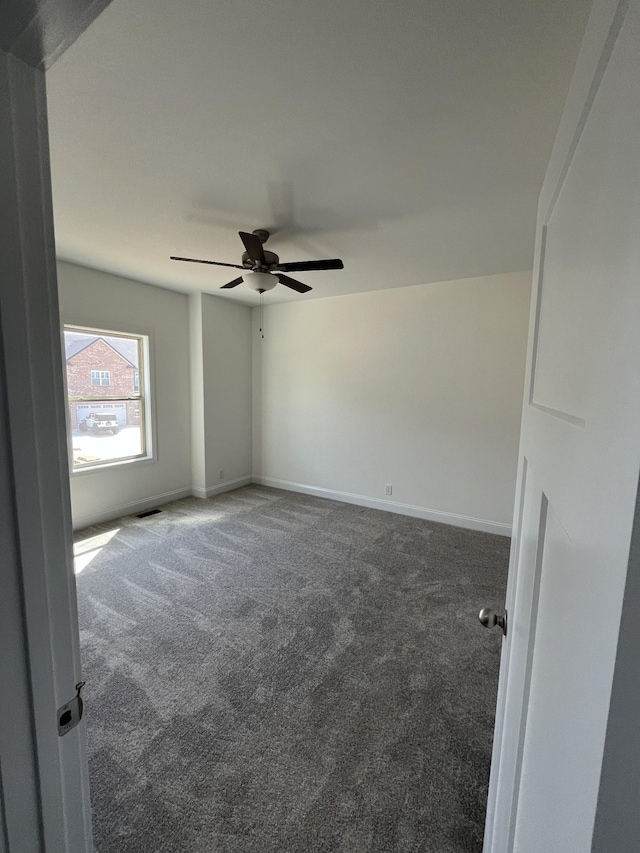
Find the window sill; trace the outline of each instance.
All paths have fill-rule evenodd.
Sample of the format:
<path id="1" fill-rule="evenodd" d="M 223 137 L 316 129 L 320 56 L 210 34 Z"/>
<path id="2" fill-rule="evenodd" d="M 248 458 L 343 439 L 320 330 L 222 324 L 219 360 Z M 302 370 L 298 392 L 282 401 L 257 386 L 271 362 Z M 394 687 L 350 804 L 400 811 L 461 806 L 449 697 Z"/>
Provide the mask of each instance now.
<path id="1" fill-rule="evenodd" d="M 119 468 L 152 464 L 158 461 L 156 456 L 149 456 L 123 460 L 115 460 L 112 462 L 105 462 L 76 469 L 70 468 L 70 475 L 73 477 L 86 474 L 92 474 L 104 470 L 111 470 Z"/>

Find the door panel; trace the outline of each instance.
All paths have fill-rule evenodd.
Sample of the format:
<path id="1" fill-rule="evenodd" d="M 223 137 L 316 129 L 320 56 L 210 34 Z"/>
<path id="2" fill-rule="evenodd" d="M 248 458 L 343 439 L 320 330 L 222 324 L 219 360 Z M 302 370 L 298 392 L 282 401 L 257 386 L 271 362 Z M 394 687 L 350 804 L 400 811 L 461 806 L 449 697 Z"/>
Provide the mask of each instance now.
<path id="1" fill-rule="evenodd" d="M 640 455 L 640 336 L 636 330 L 640 313 L 640 99 L 636 96 L 640 73 L 640 0 L 616 3 L 596 0 L 540 203 L 528 365 L 529 380 L 523 411 L 519 484 L 523 496 L 514 523 L 519 544 L 513 548 L 507 601 L 510 630 L 504 646 L 485 848 L 493 853 L 588 853 L 591 843 L 636 496 Z"/>
<path id="2" fill-rule="evenodd" d="M 592 761 L 591 751 L 582 749 L 595 722 L 590 699 L 591 675 L 588 667 L 575 667 L 574 662 L 581 659 L 592 638 L 599 635 L 585 619 L 577 629 L 567 627 L 567 617 L 589 607 L 591 592 L 580 580 L 581 560 L 553 508 L 549 504 L 545 528 L 538 545 L 541 561 L 537 632 L 533 645 L 533 661 L 518 802 L 518 820 L 514 846 L 516 850 L 529 850 L 533 838 L 539 850 L 588 850 L 592 820 L 586 809 L 587 801 L 579 799 L 574 807 L 575 821 L 569 823 L 557 802 L 564 803 L 566 790 L 571 790 Z M 575 837 L 576 825 L 583 837 Z"/>
<path id="3" fill-rule="evenodd" d="M 522 520 L 518 528 L 512 551 L 512 564 L 521 568 L 516 579 L 512 577 L 507 599 L 507 609 L 509 616 L 508 634 L 504 649 L 501 679 L 505 712 L 501 714 L 500 702 L 496 718 L 504 724 L 501 731 L 496 730 L 495 737 L 517 747 L 505 752 L 499 771 L 501 783 L 497 791 L 496 814 L 504 819 L 498 827 L 506 840 L 515 828 L 515 823 L 511 826 L 508 821 L 509 816 L 516 813 L 523 752 L 519 733 L 525 728 L 530 688 L 533 652 L 538 611 L 539 589 L 548 503 L 535 472 L 525 457 L 523 464 L 522 486 L 519 516 Z M 493 817 L 490 810 L 487 818 Z M 512 618 L 517 613 L 518 619 Z"/>

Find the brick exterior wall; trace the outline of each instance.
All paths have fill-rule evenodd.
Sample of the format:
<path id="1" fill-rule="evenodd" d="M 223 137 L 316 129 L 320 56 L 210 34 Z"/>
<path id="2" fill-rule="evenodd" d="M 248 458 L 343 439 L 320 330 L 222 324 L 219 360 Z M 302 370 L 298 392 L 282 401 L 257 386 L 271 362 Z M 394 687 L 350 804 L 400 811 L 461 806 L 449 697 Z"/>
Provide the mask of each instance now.
<path id="1" fill-rule="evenodd" d="M 67 374 L 68 392 L 70 396 L 131 396 L 134 392 L 134 377 L 135 369 L 118 353 L 102 339 L 98 339 L 69 359 L 67 363 Z M 95 386 L 91 384 L 91 370 L 110 371 L 110 386 Z"/>
<path id="2" fill-rule="evenodd" d="M 85 397 L 128 397 L 135 393 L 134 384 L 135 368 L 131 366 L 127 360 L 104 341 L 98 339 L 67 360 L 67 375 L 68 393 L 70 397 L 80 396 Z M 126 425 L 140 425 L 139 401 L 124 401 L 126 408 Z M 70 402 L 72 428 L 76 429 L 86 412 L 86 403 Z M 110 372 L 110 386 L 94 386 L 91 382 L 91 373 L 94 370 Z M 96 411 L 105 411 L 109 406 L 109 400 L 96 406 Z M 78 413 L 78 406 L 82 406 L 82 412 Z"/>

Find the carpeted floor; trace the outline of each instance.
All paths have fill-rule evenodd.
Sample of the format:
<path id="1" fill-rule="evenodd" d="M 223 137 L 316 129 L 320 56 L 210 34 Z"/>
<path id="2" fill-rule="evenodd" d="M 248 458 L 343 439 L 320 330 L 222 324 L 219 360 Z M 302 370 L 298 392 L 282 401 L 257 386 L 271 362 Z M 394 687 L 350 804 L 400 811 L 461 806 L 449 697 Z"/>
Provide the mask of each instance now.
<path id="1" fill-rule="evenodd" d="M 162 514 L 97 526 L 78 534 L 77 558 L 87 565 L 77 577 L 96 853 L 306 853 L 311 850 L 347 853 L 479 853 L 482 844 L 501 634 L 483 629 L 476 618 L 480 606 L 504 606 L 509 539 L 252 485 L 210 500 L 185 499 L 166 506 Z"/>

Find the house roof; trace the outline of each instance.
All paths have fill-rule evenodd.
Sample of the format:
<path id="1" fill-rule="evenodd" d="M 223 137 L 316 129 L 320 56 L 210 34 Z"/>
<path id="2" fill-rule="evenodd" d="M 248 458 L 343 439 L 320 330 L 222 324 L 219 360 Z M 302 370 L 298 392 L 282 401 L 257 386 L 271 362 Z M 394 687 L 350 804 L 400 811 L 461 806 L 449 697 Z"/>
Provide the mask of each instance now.
<path id="1" fill-rule="evenodd" d="M 84 333 L 65 331 L 64 335 L 65 339 L 65 355 L 67 362 L 80 352 L 97 341 L 102 340 L 113 349 L 134 368 L 138 370 L 138 345 L 135 339 L 117 337 L 93 335 Z"/>

